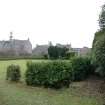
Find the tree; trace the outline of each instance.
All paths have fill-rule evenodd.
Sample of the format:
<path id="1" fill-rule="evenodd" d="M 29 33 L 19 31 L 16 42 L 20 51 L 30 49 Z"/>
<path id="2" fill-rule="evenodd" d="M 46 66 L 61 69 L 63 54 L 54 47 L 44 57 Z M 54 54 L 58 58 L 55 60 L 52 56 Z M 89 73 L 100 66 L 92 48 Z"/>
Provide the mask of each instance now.
<path id="1" fill-rule="evenodd" d="M 102 7 L 102 8 L 99 18 L 99 23 L 100 29 L 105 29 L 105 3 Z"/>
<path id="2" fill-rule="evenodd" d="M 105 36 L 105 3 L 102 7 L 101 14 L 100 12 L 99 19 L 99 24 L 100 28 L 95 34 L 93 42 L 93 46 L 91 47 L 94 47 L 95 42 L 100 39 L 104 34 Z"/>
<path id="3" fill-rule="evenodd" d="M 66 55 L 67 50 L 68 52 L 68 48 L 64 47 L 63 48 L 56 46 L 49 46 L 48 51 L 49 57 L 52 59 L 64 58 Z"/>
<path id="4" fill-rule="evenodd" d="M 105 4 L 104 6 L 103 4 L 101 13 L 99 17 L 99 22 L 100 30 L 99 31 L 95 33 L 95 36 L 93 42 L 93 46 L 92 50 L 93 54 L 92 53 L 93 57 L 92 55 L 93 59 L 93 61 L 98 67 L 98 72 L 104 75 L 105 73 Z"/>
<path id="5" fill-rule="evenodd" d="M 55 46 L 49 46 L 48 50 L 48 54 L 51 59 L 57 59 L 58 57 L 58 53 Z"/>
<path id="6" fill-rule="evenodd" d="M 103 36 L 96 42 L 94 46 L 95 46 L 94 49 L 94 54 L 95 60 L 98 65 L 99 69 L 100 67 L 99 72 L 100 72 L 104 73 L 102 74 L 105 75 L 105 35 Z"/>

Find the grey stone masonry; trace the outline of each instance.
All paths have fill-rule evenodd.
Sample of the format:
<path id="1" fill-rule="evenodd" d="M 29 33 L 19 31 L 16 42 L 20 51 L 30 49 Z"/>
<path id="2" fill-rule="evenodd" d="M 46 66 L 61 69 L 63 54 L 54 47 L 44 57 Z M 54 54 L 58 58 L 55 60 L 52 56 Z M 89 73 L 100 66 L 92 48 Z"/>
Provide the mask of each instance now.
<path id="1" fill-rule="evenodd" d="M 22 40 L 12 39 L 12 36 L 10 36 L 10 40 L 6 41 L 0 41 L 0 54 L 1 56 L 4 55 L 8 55 L 6 56 L 12 55 L 10 56 L 14 55 L 16 56 L 27 55 L 31 55 L 32 53 L 32 45 L 29 39 L 27 40 Z"/>

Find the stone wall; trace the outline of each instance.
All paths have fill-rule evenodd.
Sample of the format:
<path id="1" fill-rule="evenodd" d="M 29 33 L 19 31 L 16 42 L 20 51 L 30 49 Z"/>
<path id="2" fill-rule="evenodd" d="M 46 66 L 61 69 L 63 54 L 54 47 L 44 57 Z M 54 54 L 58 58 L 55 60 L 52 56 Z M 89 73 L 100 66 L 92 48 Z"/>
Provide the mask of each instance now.
<path id="1" fill-rule="evenodd" d="M 48 54 L 48 47 L 50 46 L 46 45 L 37 45 L 36 48 L 33 49 L 33 55 L 38 56 L 43 56 Z"/>

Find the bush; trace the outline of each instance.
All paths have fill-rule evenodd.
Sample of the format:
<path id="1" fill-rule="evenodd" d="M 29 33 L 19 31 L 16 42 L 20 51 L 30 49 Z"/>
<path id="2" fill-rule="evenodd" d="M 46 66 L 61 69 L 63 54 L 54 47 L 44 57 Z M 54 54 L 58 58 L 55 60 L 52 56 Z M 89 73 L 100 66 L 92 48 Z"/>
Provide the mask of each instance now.
<path id="1" fill-rule="evenodd" d="M 7 67 L 7 72 L 6 79 L 12 81 L 19 81 L 21 76 L 20 67 L 17 65 L 13 65 L 13 64 Z"/>
<path id="2" fill-rule="evenodd" d="M 44 63 L 40 63 L 28 62 L 27 65 L 27 69 L 25 74 L 26 80 L 27 85 L 38 86 L 42 86 L 46 87 L 55 88 L 57 89 L 66 86 L 64 87 L 69 87 L 69 86 L 71 79 L 71 66 L 70 62 L 62 61 L 51 61 L 50 63 L 50 61 L 45 63 L 43 62 Z"/>
<path id="3" fill-rule="evenodd" d="M 76 56 L 76 53 L 74 52 L 67 52 L 65 58 L 67 59 L 71 59 Z"/>
<path id="4" fill-rule="evenodd" d="M 74 81 L 78 81 L 83 80 L 89 76 L 89 74 L 93 73 L 92 72 L 92 68 L 93 68 L 91 64 L 91 60 L 89 58 L 77 57 L 78 58 L 74 58 L 71 60 L 72 68 L 72 80 Z"/>

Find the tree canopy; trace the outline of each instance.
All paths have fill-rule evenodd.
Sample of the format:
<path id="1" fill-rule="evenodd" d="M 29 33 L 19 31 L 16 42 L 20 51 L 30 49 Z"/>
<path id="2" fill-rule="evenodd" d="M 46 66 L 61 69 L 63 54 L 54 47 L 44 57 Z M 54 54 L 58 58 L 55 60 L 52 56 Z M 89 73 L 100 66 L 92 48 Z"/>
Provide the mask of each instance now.
<path id="1" fill-rule="evenodd" d="M 69 49 L 65 47 L 62 48 L 57 46 L 50 46 L 48 49 L 48 54 L 51 59 L 56 59 L 65 57 L 67 52 Z"/>
<path id="2" fill-rule="evenodd" d="M 95 36 L 93 42 L 93 61 L 95 61 L 95 63 L 99 66 L 97 67 L 102 69 L 99 69 L 99 72 L 102 72 L 102 70 L 105 75 L 105 5 L 103 5 L 102 8 L 102 10 L 99 17 L 99 22 L 100 30 L 95 33 Z"/>
<path id="3" fill-rule="evenodd" d="M 105 29 L 105 3 L 102 7 L 102 8 L 99 18 L 99 23 L 100 29 Z"/>

